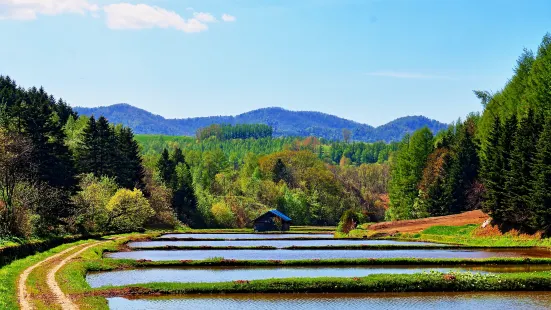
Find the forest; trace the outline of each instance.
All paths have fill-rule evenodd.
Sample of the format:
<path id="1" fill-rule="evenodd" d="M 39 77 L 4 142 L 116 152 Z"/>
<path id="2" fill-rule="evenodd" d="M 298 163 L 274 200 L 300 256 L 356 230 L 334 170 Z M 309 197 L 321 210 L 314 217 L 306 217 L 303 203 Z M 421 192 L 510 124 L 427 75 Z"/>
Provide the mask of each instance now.
<path id="1" fill-rule="evenodd" d="M 212 125 L 198 129 L 195 137 L 153 135 L 135 135 L 130 128 L 109 122 L 107 118 L 79 115 L 62 99 L 56 99 L 41 88 L 24 89 L 8 76 L 0 76 L 0 237 L 31 237 L 133 230 L 149 227 L 210 227 L 238 228 L 250 226 L 250 221 L 266 210 L 276 208 L 291 217 L 295 225 L 334 225 L 351 221 L 356 224 L 386 220 L 412 219 L 451 214 L 477 209 L 486 211 L 502 229 L 517 229 L 529 232 L 549 232 L 551 228 L 551 62 L 551 36 L 546 34 L 536 54 L 526 49 L 519 58 L 512 77 L 499 92 L 473 91 L 483 104 L 483 111 L 458 120 L 443 131 L 433 131 L 426 127 L 407 135 L 399 142 L 352 142 L 348 131 L 343 130 L 341 141 L 312 137 L 274 137 L 271 126 L 259 124 L 237 125 Z"/>
<path id="2" fill-rule="evenodd" d="M 551 226 L 551 93 L 551 35 L 546 34 L 536 53 L 525 49 L 514 68 L 514 74 L 501 91 L 494 93 L 483 91 L 473 91 L 484 107 L 482 114 L 471 114 L 463 121 L 459 120 L 447 130 L 433 136 L 429 131 L 422 129 L 403 139 L 391 161 L 391 179 L 389 185 L 390 207 L 385 216 L 389 219 L 409 219 L 456 213 L 466 210 L 481 209 L 490 214 L 494 223 L 504 230 L 516 229 L 530 233 L 539 232 L 550 233 Z"/>

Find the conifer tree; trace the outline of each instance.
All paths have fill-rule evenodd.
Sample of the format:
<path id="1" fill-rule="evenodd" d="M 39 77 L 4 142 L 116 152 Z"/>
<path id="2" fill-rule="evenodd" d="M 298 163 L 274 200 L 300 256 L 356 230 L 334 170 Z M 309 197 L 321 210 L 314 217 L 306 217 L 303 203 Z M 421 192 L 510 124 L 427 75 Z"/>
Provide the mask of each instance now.
<path id="1" fill-rule="evenodd" d="M 485 212 L 490 213 L 495 220 L 501 217 L 503 215 L 498 211 L 503 201 L 503 199 L 501 194 L 502 190 L 503 155 L 501 146 L 502 126 L 500 118 L 496 116 L 489 134 L 485 147 L 485 155 L 482 168 L 482 175 L 486 188 L 486 198 L 484 204 L 484 208 Z"/>
<path id="2" fill-rule="evenodd" d="M 534 179 L 532 180 L 531 197 L 531 207 L 534 215 L 531 219 L 530 226 L 539 230 L 543 230 L 548 233 L 551 231 L 551 117 L 548 117 L 543 130 L 538 140 L 536 156 L 533 166 L 533 171 Z"/>
<path id="3" fill-rule="evenodd" d="M 521 119 L 516 132 L 513 138 L 509 169 L 505 174 L 503 213 L 505 215 L 504 222 L 516 227 L 530 229 L 530 222 L 532 215 L 532 211 L 530 208 L 530 186 L 533 180 L 532 168 L 536 152 L 536 147 L 541 129 L 534 113 L 533 109 L 529 109 L 527 116 Z"/>
<path id="4" fill-rule="evenodd" d="M 170 158 L 168 150 L 165 148 L 162 153 L 157 163 L 157 168 L 159 172 L 161 180 L 167 185 L 170 185 L 174 177 L 174 171 L 175 167 L 171 159 Z"/>
<path id="5" fill-rule="evenodd" d="M 142 161 L 140 153 L 140 149 L 138 144 L 131 129 L 122 127 L 117 133 L 118 154 L 118 164 L 116 168 L 117 182 L 120 186 L 129 189 L 137 188 L 142 190 L 145 188 L 144 177 L 144 170 L 142 165 Z"/>
<path id="6" fill-rule="evenodd" d="M 96 121 L 94 116 L 91 116 L 88 121 L 88 125 L 84 128 L 82 141 L 77 145 L 77 166 L 80 173 L 92 173 L 97 176 L 100 176 L 98 168 L 99 153 L 98 136 Z"/>
<path id="7" fill-rule="evenodd" d="M 179 220 L 193 227 L 200 227 L 204 224 L 199 217 L 197 210 L 197 198 L 194 190 L 191 173 L 188 165 L 184 162 L 178 164 L 175 169 L 176 187 L 174 191 L 172 203 Z"/>
<path id="8" fill-rule="evenodd" d="M 98 120 L 96 126 L 97 130 L 98 158 L 98 165 L 97 169 L 100 177 L 101 176 L 117 177 L 116 168 L 120 162 L 117 156 L 117 141 L 114 130 L 105 117 L 101 116 Z"/>
<path id="9" fill-rule="evenodd" d="M 277 183 L 282 180 L 289 186 L 291 185 L 290 173 L 289 172 L 287 168 L 281 159 L 282 158 L 278 158 L 274 166 L 273 171 L 273 180 L 276 184 Z"/>

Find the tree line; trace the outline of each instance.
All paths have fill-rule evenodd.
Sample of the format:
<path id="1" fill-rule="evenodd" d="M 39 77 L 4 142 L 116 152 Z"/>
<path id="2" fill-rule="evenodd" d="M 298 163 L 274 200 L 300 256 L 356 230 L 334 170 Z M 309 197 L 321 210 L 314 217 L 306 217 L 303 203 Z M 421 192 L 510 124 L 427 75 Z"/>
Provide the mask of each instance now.
<path id="1" fill-rule="evenodd" d="M 504 230 L 515 229 L 532 233 L 538 231 L 551 232 L 551 119 L 551 35 L 546 34 L 536 54 L 526 49 L 518 60 L 512 77 L 501 91 L 494 93 L 483 91 L 475 91 L 475 95 L 481 100 L 485 110 L 480 114 L 470 114 L 465 121 L 459 121 L 445 131 L 434 136 L 426 129 L 422 129 L 407 137 L 401 142 L 391 161 L 391 177 L 389 189 L 391 207 L 387 213 L 388 219 L 406 219 L 457 213 L 465 210 L 482 209 L 491 215 L 494 223 Z"/>
<path id="2" fill-rule="evenodd" d="M 163 217 L 166 222 L 175 223 L 167 212 L 166 204 L 159 203 L 158 187 L 152 178 L 146 176 L 139 147 L 131 130 L 122 126 L 114 126 L 101 116 L 98 120 L 77 115 L 65 101 L 53 97 L 42 88 L 33 87 L 28 89 L 21 88 L 9 77 L 0 75 L 0 238 L 12 236 L 19 237 L 60 235 L 70 233 L 85 233 L 130 230 L 142 227 L 145 223 Z"/>
<path id="3" fill-rule="evenodd" d="M 213 137 L 219 140 L 246 139 L 251 138 L 255 139 L 272 137 L 273 133 L 273 130 L 271 126 L 263 124 L 239 124 L 233 125 L 223 124 L 221 125 L 215 124 L 210 125 L 210 126 L 198 129 L 196 133 L 197 140 L 204 140 Z"/>

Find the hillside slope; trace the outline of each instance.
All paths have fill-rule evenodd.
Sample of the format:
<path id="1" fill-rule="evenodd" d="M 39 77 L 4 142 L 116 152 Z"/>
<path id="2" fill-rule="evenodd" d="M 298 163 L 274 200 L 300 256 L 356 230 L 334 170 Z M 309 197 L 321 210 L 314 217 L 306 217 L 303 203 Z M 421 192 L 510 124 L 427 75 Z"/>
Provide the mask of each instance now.
<path id="1" fill-rule="evenodd" d="M 313 136 L 336 140 L 342 139 L 342 129 L 348 129 L 352 131 L 352 138 L 357 141 L 373 142 L 378 141 L 396 141 L 401 139 L 406 133 L 410 133 L 427 125 L 434 133 L 444 129 L 449 125 L 421 116 L 407 116 L 378 127 L 374 127 L 320 112 L 300 111 L 291 111 L 276 107 L 260 109 L 234 116 L 218 116 L 177 119 L 167 119 L 127 104 L 117 104 L 111 106 L 92 108 L 77 107 L 73 109 L 82 115 L 104 116 L 114 123 L 120 123 L 133 129 L 136 134 L 144 134 L 184 135 L 193 136 L 197 129 L 213 124 L 241 124 L 262 123 L 270 125 L 274 128 L 275 136 Z"/>

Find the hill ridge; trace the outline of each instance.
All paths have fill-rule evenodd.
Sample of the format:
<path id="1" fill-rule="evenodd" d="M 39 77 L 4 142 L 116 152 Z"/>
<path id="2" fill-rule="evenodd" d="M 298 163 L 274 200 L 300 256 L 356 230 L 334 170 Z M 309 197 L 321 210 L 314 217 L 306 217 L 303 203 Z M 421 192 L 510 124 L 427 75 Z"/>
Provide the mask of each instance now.
<path id="1" fill-rule="evenodd" d="M 263 123 L 273 126 L 275 136 L 314 136 L 334 140 L 342 140 L 342 129 L 348 129 L 352 131 L 352 139 L 356 141 L 372 142 L 379 141 L 384 141 L 388 142 L 401 140 L 403 136 L 425 126 L 429 127 L 435 133 L 448 127 L 448 125 L 424 116 L 404 116 L 382 125 L 376 127 L 318 111 L 294 111 L 279 107 L 267 107 L 253 110 L 236 115 L 228 116 L 221 115 L 213 116 L 182 118 L 166 118 L 143 109 L 135 107 L 127 103 L 119 103 L 112 105 L 89 108 L 83 107 L 74 107 L 75 111 L 83 115 L 105 116 L 111 123 L 120 123 L 133 129 L 136 134 L 144 134 L 185 135 L 193 136 L 197 129 L 214 124 L 223 124 Z"/>

